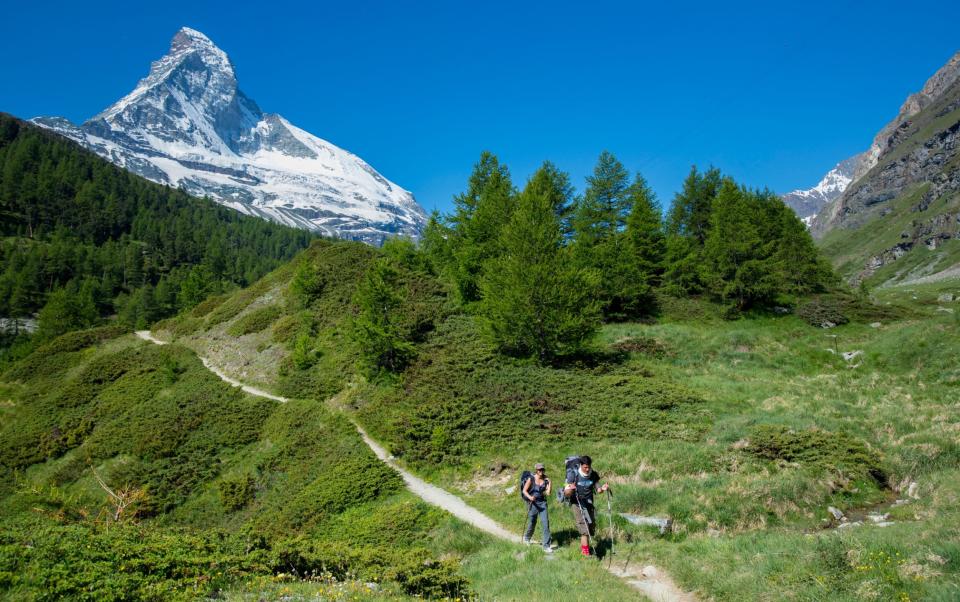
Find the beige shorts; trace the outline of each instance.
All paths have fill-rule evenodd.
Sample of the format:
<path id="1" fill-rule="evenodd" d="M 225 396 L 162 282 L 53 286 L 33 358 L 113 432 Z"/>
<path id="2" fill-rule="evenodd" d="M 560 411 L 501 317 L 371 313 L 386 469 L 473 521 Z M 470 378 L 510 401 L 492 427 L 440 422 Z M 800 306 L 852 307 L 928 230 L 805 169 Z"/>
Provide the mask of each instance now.
<path id="1" fill-rule="evenodd" d="M 578 531 L 581 535 L 586 535 L 593 536 L 595 532 L 596 521 L 595 516 L 595 510 L 593 506 L 587 505 L 583 506 L 583 513 L 581 513 L 581 506 L 574 501 L 571 507 L 573 512 L 575 524 Z M 585 513 L 589 519 L 589 523 L 583 519 Z"/>

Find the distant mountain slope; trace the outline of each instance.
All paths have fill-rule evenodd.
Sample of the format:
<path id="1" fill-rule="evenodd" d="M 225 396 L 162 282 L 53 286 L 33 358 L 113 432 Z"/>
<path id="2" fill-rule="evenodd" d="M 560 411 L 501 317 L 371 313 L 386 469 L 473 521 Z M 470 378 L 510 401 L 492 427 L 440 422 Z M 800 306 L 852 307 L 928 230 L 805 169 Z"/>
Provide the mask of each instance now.
<path id="1" fill-rule="evenodd" d="M 265 113 L 239 89 L 234 67 L 228 56 L 202 33 L 185 27 L 174 36 L 169 52 L 151 65 L 150 73 L 128 95 L 78 127 L 62 117 L 35 117 L 34 122 L 75 140 L 110 161 L 150 180 L 184 189 L 195 196 L 207 196 L 237 211 L 332 236 L 378 243 L 390 235 L 418 236 L 427 218 L 410 193 L 387 180 L 362 159 L 291 124 L 280 115 Z"/>
<path id="2" fill-rule="evenodd" d="M 805 190 L 795 190 L 781 196 L 783 200 L 803 221 L 809 225 L 815 215 L 827 204 L 840 196 L 851 182 L 856 168 L 864 155 L 860 154 L 849 158 L 839 163 L 825 175 L 815 187 Z"/>
<path id="3" fill-rule="evenodd" d="M 44 307 L 52 293 L 66 290 L 65 309 L 54 326 L 60 331 L 85 325 L 106 314 L 119 313 L 131 323 L 146 323 L 190 306 L 233 285 L 248 285 L 307 247 L 314 234 L 240 214 L 203 199 L 156 184 L 121 169 L 67 139 L 0 112 L 0 317 L 23 318 Z"/>
<path id="4" fill-rule="evenodd" d="M 854 283 L 869 279 L 874 284 L 904 282 L 933 275 L 960 262 L 960 107 L 960 56 L 960 51 L 928 80 L 922 90 L 908 98 L 896 119 L 882 129 L 857 165 L 852 182 L 842 194 L 818 213 L 811 225 L 811 230 L 842 274 Z"/>

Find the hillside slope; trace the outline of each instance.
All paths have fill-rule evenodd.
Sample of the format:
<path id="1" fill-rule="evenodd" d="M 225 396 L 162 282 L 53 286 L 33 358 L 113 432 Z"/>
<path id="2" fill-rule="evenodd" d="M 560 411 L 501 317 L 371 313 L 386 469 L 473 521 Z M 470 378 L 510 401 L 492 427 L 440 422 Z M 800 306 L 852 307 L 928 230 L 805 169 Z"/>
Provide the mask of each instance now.
<path id="1" fill-rule="evenodd" d="M 858 166 L 854 179 L 842 196 L 821 211 L 810 227 L 814 235 L 821 238 L 822 247 L 843 275 L 852 282 L 866 281 L 874 285 L 909 282 L 934 275 L 960 263 L 960 85 L 960 56 L 959 52 L 927 82 L 922 91 L 908 98 L 897 118 L 882 130 Z"/>
<path id="2" fill-rule="evenodd" d="M 955 387 L 956 321 L 937 297 L 950 289 L 931 285 L 906 297 L 886 296 L 850 315 L 854 322 L 834 329 L 835 340 L 791 315 L 723 322 L 717 307 L 698 300 L 660 299 L 663 313 L 655 324 L 615 324 L 604 327 L 591 355 L 562 365 L 544 366 L 499 355 L 487 341 L 475 317 L 451 305 L 430 274 L 410 256 L 393 257 L 404 276 L 407 314 L 417 327 L 415 359 L 398 377 L 369 380 L 357 367 L 357 352 L 349 336 L 354 271 L 362 272 L 385 254 L 372 249 L 319 241 L 292 265 L 254 286 L 158 326 L 161 333 L 210 356 L 233 377 L 287 395 L 331 396 L 328 405 L 350 413 L 408 469 L 463 498 L 502 524 L 522 523 L 515 488 L 520 470 L 542 460 L 559 480 L 563 458 L 573 453 L 591 453 L 600 472 L 614 484 L 613 512 L 674 518 L 673 532 L 664 537 L 614 515 L 620 559 L 664 565 L 684 589 L 719 600 L 768 599 L 790 594 L 800 599 L 860 600 L 870 591 L 878 597 L 948 598 L 960 588 L 960 552 L 954 523 L 960 458 L 950 425 L 958 420 L 951 395 Z M 568 509 L 554 505 L 551 516 L 555 536 L 565 553 L 575 533 Z M 308 266 L 325 282 L 306 300 L 295 283 Z M 889 527 L 835 527 L 864 520 L 870 512 L 888 516 Z M 873 559 L 899 558 L 900 568 L 881 574 Z M 846 513 L 845 522 L 831 518 L 830 505 Z M 332 277 L 350 265 L 348 281 Z M 502 591 L 480 577 L 485 592 Z M 902 342 L 924 340 L 923 349 Z"/>
<path id="3" fill-rule="evenodd" d="M 55 332 L 90 325 L 102 315 L 119 313 L 125 322 L 145 324 L 198 303 L 209 294 L 251 284 L 295 255 L 315 237 L 310 233 L 248 217 L 177 190 L 155 184 L 116 167 L 70 141 L 6 114 L 0 116 L 0 317 L 25 318 L 44 307 L 53 292 L 66 291 L 68 296 L 51 316 Z"/>

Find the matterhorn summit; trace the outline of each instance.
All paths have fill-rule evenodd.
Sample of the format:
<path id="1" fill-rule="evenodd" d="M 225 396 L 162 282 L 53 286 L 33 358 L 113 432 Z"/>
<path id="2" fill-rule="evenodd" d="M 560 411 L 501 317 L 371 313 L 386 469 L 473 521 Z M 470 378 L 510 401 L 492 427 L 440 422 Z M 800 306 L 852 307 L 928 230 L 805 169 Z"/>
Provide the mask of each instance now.
<path id="1" fill-rule="evenodd" d="M 152 63 L 149 75 L 141 80 L 132 92 L 79 127 L 62 118 L 40 117 L 32 121 L 74 140 L 112 162 L 153 181 L 182 188 L 194 195 L 205 196 L 244 213 L 342 238 L 361 240 L 376 244 L 393 235 L 417 237 L 426 220 L 423 210 L 409 192 L 390 182 L 360 158 L 291 124 L 280 115 L 265 112 L 239 89 L 233 64 L 225 52 L 199 31 L 184 27 L 173 37 L 168 54 Z"/>

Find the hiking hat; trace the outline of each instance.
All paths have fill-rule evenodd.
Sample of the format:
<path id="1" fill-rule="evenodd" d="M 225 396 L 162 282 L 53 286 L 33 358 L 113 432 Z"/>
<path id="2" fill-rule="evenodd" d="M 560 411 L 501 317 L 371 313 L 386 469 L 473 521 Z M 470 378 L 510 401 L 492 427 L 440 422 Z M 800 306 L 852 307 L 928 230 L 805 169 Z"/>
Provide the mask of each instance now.
<path id="1" fill-rule="evenodd" d="M 537 470 L 545 470 L 545 467 L 543 463 L 536 463 L 534 467 L 536 471 Z"/>

